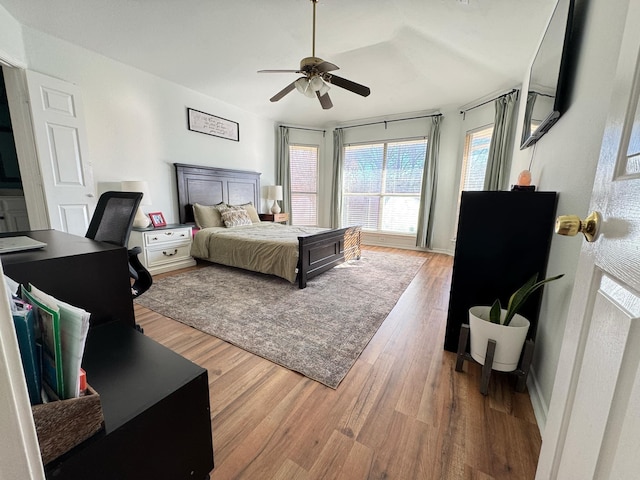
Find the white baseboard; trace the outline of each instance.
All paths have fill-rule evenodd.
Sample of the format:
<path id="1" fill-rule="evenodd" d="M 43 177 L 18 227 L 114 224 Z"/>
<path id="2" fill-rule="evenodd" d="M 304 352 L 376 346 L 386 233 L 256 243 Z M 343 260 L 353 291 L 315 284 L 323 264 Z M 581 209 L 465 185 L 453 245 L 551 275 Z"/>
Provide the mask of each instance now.
<path id="1" fill-rule="evenodd" d="M 427 251 L 435 253 L 440 253 L 453 256 L 454 252 L 443 249 L 428 249 L 417 247 L 415 245 L 415 236 L 407 235 L 390 234 L 369 232 L 362 232 L 361 239 L 361 243 L 365 245 L 386 247 L 411 250 L 420 251 Z"/>
<path id="2" fill-rule="evenodd" d="M 428 251 L 435 253 L 444 254 L 450 256 L 454 256 L 454 252 L 449 250 L 441 249 L 435 248 L 437 249 L 431 249 Z"/>
<path id="3" fill-rule="evenodd" d="M 531 367 L 528 377 L 527 384 L 528 390 L 534 413 L 539 430 L 541 435 L 545 428 L 548 412 L 548 408 L 542 396 L 539 384 L 537 380 L 535 369 Z"/>

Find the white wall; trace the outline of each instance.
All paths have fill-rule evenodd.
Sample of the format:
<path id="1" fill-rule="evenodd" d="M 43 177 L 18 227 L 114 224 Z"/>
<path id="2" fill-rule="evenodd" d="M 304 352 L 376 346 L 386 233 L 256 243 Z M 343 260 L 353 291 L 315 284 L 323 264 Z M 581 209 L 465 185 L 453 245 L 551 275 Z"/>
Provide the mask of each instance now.
<path id="1" fill-rule="evenodd" d="M 29 28 L 24 27 L 24 37 L 28 68 L 78 85 L 82 91 L 89 147 L 89 158 L 92 163 L 98 193 L 110 189 L 118 189 L 121 180 L 148 180 L 153 205 L 144 209 L 148 211 L 162 211 L 169 223 L 178 222 L 177 198 L 173 163 L 185 163 L 255 171 L 262 173 L 261 184 L 272 184 L 275 176 L 273 122 L 165 80 Z M 187 130 L 187 107 L 196 109 L 238 122 L 240 131 L 239 143 Z"/>
<path id="2" fill-rule="evenodd" d="M 1 4 L 0 6 L 0 60 L 4 60 L 5 63 L 16 65 L 24 65 L 26 62 L 26 58 L 22 38 L 22 27 L 6 10 Z"/>
<path id="3" fill-rule="evenodd" d="M 603 133 L 628 0 L 591 0 L 586 17 L 570 108 L 535 146 L 522 151 L 516 147 L 511 175 L 511 183 L 515 183 L 518 173 L 531 163 L 532 181 L 541 191 L 559 191 L 558 214 L 576 214 L 584 218 L 588 213 L 591 191 Z M 582 238 L 553 236 L 547 275 L 566 273 L 564 278 L 546 287 L 539 322 L 530 386 L 532 399 L 540 427 L 544 426 L 556 371 L 558 360 L 567 314 Z M 523 121 L 525 95 L 522 95 L 517 134 L 519 140 Z M 587 2 L 577 0 L 577 14 L 582 15 Z M 528 82 L 525 78 L 525 89 Z"/>

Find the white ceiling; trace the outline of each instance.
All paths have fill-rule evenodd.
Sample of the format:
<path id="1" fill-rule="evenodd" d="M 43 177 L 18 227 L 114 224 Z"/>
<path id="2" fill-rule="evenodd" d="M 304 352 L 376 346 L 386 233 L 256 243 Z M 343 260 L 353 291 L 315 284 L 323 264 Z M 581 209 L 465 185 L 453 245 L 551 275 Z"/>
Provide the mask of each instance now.
<path id="1" fill-rule="evenodd" d="M 0 4 L 21 23 L 268 118 L 295 125 L 317 126 L 396 114 L 460 106 L 502 89 L 508 89 L 521 83 L 556 0 L 318 0 L 317 13 L 316 55 L 339 66 L 336 75 L 370 86 L 372 93 L 366 99 L 335 86 L 329 92 L 335 107 L 323 112 L 318 102 L 293 91 L 275 104 L 268 99 L 296 78 L 296 74 L 257 74 L 259 69 L 296 69 L 303 57 L 311 56 L 313 3 L 307 0 L 1 0 Z"/>

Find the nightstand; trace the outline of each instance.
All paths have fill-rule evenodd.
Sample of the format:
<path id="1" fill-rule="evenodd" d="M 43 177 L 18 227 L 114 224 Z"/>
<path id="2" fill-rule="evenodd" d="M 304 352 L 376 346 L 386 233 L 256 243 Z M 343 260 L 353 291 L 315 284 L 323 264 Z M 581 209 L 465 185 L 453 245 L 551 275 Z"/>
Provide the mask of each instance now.
<path id="1" fill-rule="evenodd" d="M 287 223 L 289 220 L 289 214 L 287 213 L 281 213 L 275 214 L 269 213 L 267 214 L 259 214 L 259 217 L 261 221 L 278 223 Z"/>
<path id="2" fill-rule="evenodd" d="M 128 248 L 139 246 L 143 249 L 139 257 L 140 261 L 152 275 L 166 272 L 195 265 L 195 261 L 190 254 L 192 242 L 192 227 L 188 225 L 175 224 L 163 227 L 133 228 L 129 239 Z"/>

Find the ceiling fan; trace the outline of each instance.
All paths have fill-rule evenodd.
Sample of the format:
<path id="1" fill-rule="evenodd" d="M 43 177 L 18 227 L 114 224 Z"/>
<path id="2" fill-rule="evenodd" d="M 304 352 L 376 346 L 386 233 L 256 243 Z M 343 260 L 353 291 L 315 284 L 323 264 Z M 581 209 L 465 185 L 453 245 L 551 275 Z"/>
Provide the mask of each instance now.
<path id="1" fill-rule="evenodd" d="M 272 102 L 276 102 L 295 89 L 309 97 L 317 97 L 323 109 L 330 109 L 333 105 L 328 93 L 329 85 L 334 85 L 360 95 L 366 98 L 370 93 L 370 88 L 330 73 L 340 68 L 333 64 L 315 56 L 316 9 L 317 0 L 310 0 L 313 4 L 313 25 L 312 48 L 312 56 L 304 58 L 300 61 L 300 68 L 296 70 L 261 70 L 257 73 L 297 73 L 303 75 L 280 91 L 269 100 Z"/>

